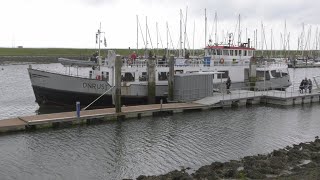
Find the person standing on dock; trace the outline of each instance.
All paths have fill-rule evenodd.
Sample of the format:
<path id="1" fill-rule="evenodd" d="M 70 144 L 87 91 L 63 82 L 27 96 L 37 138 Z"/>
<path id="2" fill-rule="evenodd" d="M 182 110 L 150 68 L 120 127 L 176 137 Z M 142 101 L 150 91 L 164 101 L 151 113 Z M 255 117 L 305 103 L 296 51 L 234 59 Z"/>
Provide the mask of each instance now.
<path id="1" fill-rule="evenodd" d="M 307 93 L 308 87 L 308 83 L 309 83 L 307 78 L 305 78 L 304 81 L 303 85 L 304 83 L 304 87 L 305 93 Z"/>
<path id="2" fill-rule="evenodd" d="M 232 93 L 230 92 L 231 80 L 229 76 L 228 77 L 228 78 L 226 82 L 227 94 L 228 94 Z"/>
<path id="3" fill-rule="evenodd" d="M 312 91 L 312 82 L 310 78 L 308 81 L 308 85 L 309 93 L 313 92 Z"/>

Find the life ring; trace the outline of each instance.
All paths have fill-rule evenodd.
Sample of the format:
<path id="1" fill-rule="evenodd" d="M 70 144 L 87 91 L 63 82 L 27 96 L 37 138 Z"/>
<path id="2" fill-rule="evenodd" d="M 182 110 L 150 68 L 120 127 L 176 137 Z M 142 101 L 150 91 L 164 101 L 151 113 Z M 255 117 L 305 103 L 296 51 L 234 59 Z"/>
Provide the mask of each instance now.
<path id="1" fill-rule="evenodd" d="M 224 64 L 224 59 L 222 57 L 219 62 L 221 63 L 219 64 Z"/>

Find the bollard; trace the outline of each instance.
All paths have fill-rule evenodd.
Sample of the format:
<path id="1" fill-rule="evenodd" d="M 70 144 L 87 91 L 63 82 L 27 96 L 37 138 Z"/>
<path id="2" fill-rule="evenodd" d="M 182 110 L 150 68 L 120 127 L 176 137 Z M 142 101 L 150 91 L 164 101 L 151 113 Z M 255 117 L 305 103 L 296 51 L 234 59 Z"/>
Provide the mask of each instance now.
<path id="1" fill-rule="evenodd" d="M 78 100 L 76 103 L 76 112 L 77 118 L 80 118 L 80 103 Z"/>
<path id="2" fill-rule="evenodd" d="M 160 99 L 160 110 L 162 110 L 163 99 Z"/>

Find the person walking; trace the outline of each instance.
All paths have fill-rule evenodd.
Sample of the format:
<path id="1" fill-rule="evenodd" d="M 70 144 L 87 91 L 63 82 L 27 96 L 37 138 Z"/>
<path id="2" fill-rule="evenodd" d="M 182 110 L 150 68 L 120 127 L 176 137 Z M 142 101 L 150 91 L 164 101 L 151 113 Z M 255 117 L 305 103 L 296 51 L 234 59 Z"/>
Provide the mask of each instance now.
<path id="1" fill-rule="evenodd" d="M 226 82 L 227 94 L 228 94 L 232 93 L 230 92 L 231 80 L 229 76 L 228 77 L 228 78 Z"/>
<path id="2" fill-rule="evenodd" d="M 302 93 L 303 93 L 304 87 L 304 79 L 303 79 L 300 84 L 299 88 L 299 92 Z"/>
<path id="3" fill-rule="evenodd" d="M 308 85 L 309 93 L 313 92 L 312 91 L 312 82 L 310 78 L 308 81 Z"/>

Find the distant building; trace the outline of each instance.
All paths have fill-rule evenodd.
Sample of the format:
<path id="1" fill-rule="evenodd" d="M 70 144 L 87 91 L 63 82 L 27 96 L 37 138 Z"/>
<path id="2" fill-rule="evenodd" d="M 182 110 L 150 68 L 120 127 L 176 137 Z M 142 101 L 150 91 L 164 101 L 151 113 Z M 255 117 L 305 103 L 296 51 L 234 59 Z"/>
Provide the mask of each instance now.
<path id="1" fill-rule="evenodd" d="M 23 48 L 23 46 L 17 46 L 17 48 Z"/>

